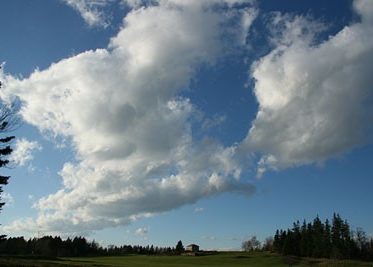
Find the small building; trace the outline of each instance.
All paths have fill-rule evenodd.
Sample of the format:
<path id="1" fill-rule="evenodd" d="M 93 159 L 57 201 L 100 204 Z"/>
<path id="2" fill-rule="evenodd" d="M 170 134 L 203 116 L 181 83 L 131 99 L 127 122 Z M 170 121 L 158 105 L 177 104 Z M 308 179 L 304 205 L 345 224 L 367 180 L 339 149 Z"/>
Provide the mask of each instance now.
<path id="1" fill-rule="evenodd" d="M 199 246 L 195 244 L 191 244 L 187 246 L 186 245 L 185 251 L 188 252 L 199 252 Z"/>

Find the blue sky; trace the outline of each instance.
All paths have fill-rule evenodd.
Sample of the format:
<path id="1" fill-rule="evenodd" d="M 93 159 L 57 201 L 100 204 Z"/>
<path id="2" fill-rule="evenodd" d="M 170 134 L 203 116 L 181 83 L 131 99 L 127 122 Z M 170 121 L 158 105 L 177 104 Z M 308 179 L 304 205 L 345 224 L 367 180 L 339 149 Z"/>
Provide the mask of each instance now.
<path id="1" fill-rule="evenodd" d="M 233 0 L 196 1 L 168 0 L 151 1 L 117 0 L 74 0 L 32 1 L 1 1 L 0 61 L 5 62 L 0 77 L 4 84 L 0 96 L 4 102 L 19 101 L 22 125 L 15 133 L 17 139 L 12 157 L 12 168 L 1 171 L 12 176 L 3 196 L 8 201 L 1 214 L 1 231 L 14 235 L 36 236 L 41 234 L 84 235 L 103 244 L 152 244 L 162 246 L 174 246 L 179 239 L 186 243 L 196 243 L 205 249 L 238 249 L 244 239 L 256 234 L 262 240 L 272 235 L 277 228 L 288 228 L 295 220 L 312 219 L 318 214 L 323 220 L 337 211 L 355 227 L 363 227 L 368 234 L 373 234 L 371 209 L 372 197 L 372 134 L 373 4 L 367 0 L 346 1 L 276 0 L 251 1 Z"/>

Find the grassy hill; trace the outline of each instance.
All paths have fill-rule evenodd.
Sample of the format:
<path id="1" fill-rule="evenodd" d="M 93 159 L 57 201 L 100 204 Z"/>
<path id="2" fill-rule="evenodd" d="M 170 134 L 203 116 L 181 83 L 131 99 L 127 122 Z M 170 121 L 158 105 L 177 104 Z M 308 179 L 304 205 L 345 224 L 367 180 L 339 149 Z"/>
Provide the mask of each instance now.
<path id="1" fill-rule="evenodd" d="M 96 257 L 74 258 L 38 259 L 16 257 L 0 257 L 0 266 L 5 267 L 13 267 L 17 266 L 26 267 L 40 267 L 55 266 L 59 267 L 70 266 L 96 266 L 94 267 L 103 266 L 144 267 L 190 267 L 201 266 L 205 267 L 212 266 L 216 267 L 225 266 L 234 267 L 243 266 L 247 267 L 282 266 L 319 266 L 348 267 L 373 266 L 373 262 L 369 263 L 356 261 L 340 261 L 325 259 L 315 259 L 288 257 L 283 257 L 279 255 L 265 252 L 252 253 L 236 252 L 223 252 L 215 255 L 203 256 L 139 256 L 139 255 L 115 257 Z"/>

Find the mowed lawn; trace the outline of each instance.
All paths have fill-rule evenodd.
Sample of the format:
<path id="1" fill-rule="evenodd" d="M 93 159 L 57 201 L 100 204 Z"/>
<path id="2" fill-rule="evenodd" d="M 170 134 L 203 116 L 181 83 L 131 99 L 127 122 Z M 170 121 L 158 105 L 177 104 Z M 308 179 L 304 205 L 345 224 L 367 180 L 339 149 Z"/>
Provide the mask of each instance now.
<path id="1" fill-rule="evenodd" d="M 278 256 L 262 253 L 258 254 L 238 253 L 220 253 L 216 255 L 202 256 L 137 256 L 114 257 L 86 258 L 74 259 L 75 263 L 78 260 L 87 263 L 97 264 L 117 266 L 140 267 L 162 266 L 169 267 L 181 267 L 204 266 L 209 266 L 213 267 L 226 266 L 236 267 L 241 266 L 251 266 L 255 267 L 266 266 L 289 266 L 282 263 L 282 258 Z"/>
<path id="2" fill-rule="evenodd" d="M 289 257 L 283 257 L 276 254 L 268 253 L 242 253 L 236 252 L 234 253 L 220 253 L 215 255 L 205 256 L 139 256 L 139 255 L 115 257 L 103 257 L 65 258 L 58 260 L 38 260 L 7 258 L 9 259 L 0 259 L 0 266 L 5 267 L 23 266 L 42 267 L 56 266 L 58 267 L 73 266 L 78 267 L 96 266 L 94 267 L 103 266 L 134 267 L 184 267 L 207 266 L 215 267 L 224 266 L 234 267 L 243 266 L 248 267 L 287 266 L 315 266 L 352 267 L 369 266 L 373 267 L 373 263 L 360 262 L 356 261 L 339 261 L 315 259 L 300 259 Z"/>

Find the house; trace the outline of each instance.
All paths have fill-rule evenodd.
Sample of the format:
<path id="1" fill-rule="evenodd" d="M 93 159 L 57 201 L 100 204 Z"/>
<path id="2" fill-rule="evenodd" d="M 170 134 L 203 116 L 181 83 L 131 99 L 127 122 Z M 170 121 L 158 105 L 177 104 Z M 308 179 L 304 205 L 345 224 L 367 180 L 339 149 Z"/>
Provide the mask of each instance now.
<path id="1" fill-rule="evenodd" d="M 195 244 L 191 244 L 187 246 L 186 245 L 185 251 L 188 252 L 198 252 L 199 250 L 199 246 Z"/>

